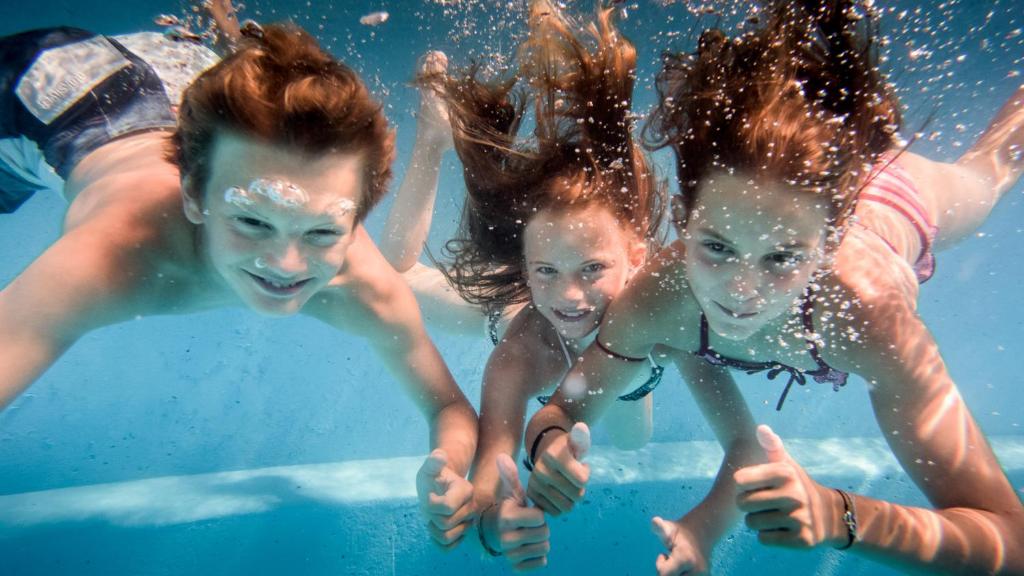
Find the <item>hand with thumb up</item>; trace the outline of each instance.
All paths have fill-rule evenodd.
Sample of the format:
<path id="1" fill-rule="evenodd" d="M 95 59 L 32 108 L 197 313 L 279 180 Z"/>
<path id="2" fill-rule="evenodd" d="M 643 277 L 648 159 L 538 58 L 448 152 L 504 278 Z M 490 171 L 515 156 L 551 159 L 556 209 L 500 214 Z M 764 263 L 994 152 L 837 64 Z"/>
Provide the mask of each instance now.
<path id="1" fill-rule="evenodd" d="M 546 513 L 555 516 L 570 511 L 576 503 L 582 500 L 590 474 L 590 467 L 581 462 L 589 449 L 591 442 L 589 429 L 585 423 L 577 422 L 568 434 L 559 428 L 544 432 L 537 442 L 539 446 L 533 463 L 534 468 L 529 479 L 527 496 Z"/>
<path id="2" fill-rule="evenodd" d="M 657 576 L 696 576 L 708 574 L 710 550 L 706 553 L 702 551 L 695 534 L 689 530 L 685 524 L 685 519 L 675 522 L 667 521 L 660 517 L 656 516 L 652 519 L 652 530 L 668 551 L 659 555 L 656 561 Z"/>
<path id="3" fill-rule="evenodd" d="M 528 570 L 545 566 L 550 548 L 549 539 L 550 534 L 543 512 L 539 509 L 528 505 L 525 492 L 519 480 L 518 471 L 514 462 L 507 454 L 500 454 L 496 463 L 500 478 L 500 484 L 497 501 L 485 509 L 481 517 L 480 524 L 481 536 L 489 549 L 503 554 L 517 571 Z"/>
<path id="4" fill-rule="evenodd" d="M 802 467 L 787 453 L 780 438 L 766 424 L 757 427 L 757 439 L 764 451 L 766 463 L 745 467 L 735 472 L 734 479 L 738 489 L 737 505 L 745 515 L 745 524 L 758 532 L 759 542 L 768 545 L 795 548 L 809 548 L 824 544 L 839 547 L 847 542 L 847 532 L 841 518 L 844 508 L 841 497 L 836 491 L 819 484 L 809 477 Z"/>
<path id="5" fill-rule="evenodd" d="M 476 521 L 476 511 L 473 499 L 473 485 L 449 466 L 447 452 L 436 448 L 426 459 L 417 474 L 416 485 L 421 509 L 428 520 L 427 526 L 432 538 L 437 544 L 446 549 L 453 548 L 460 542 L 468 528 Z"/>

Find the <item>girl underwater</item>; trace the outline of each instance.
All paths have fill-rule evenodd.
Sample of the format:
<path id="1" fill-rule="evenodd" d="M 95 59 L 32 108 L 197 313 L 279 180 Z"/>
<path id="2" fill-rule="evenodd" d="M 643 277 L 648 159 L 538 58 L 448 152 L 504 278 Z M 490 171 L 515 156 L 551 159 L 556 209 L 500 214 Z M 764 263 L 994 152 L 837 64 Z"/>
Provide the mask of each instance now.
<path id="1" fill-rule="evenodd" d="M 382 250 L 411 283 L 427 319 L 456 332 L 478 335 L 486 332 L 495 345 L 484 370 L 479 444 L 471 472 L 483 546 L 494 555 L 504 554 L 517 570 L 545 565 L 549 533 L 542 510 L 526 506 L 511 457 L 519 451 L 528 404 L 535 398 L 543 403 L 593 337 L 606 309 L 650 254 L 658 250 L 664 194 L 632 134 L 631 104 L 637 52 L 616 27 L 612 8 L 600 9 L 588 27 L 571 22 L 551 2 L 540 0 L 530 4 L 529 37 L 518 49 L 518 75 L 487 83 L 479 65 L 454 78 L 444 76 L 444 55 L 428 53 L 420 80 L 422 99 L 414 157 L 386 225 Z M 445 246 L 452 263 L 439 269 L 414 264 L 430 223 L 441 151 L 452 141 L 461 161 L 467 193 L 458 235 Z M 627 450 L 647 443 L 652 429 L 650 393 L 660 381 L 662 368 L 648 357 L 646 368 L 609 411 L 608 425 L 613 443 Z M 453 515 L 447 523 L 430 527 L 437 541 L 451 545 L 465 534 L 465 518 Z M 531 139 L 517 138 L 531 102 L 535 124 Z"/>
<path id="2" fill-rule="evenodd" d="M 1024 87 L 1016 92 L 973 147 L 952 165 L 931 161 L 900 148 L 896 136 L 900 121 L 898 104 L 877 69 L 873 5 L 841 0 L 770 2 L 762 28 L 730 39 L 720 29 L 703 32 L 695 54 L 667 56 L 658 79 L 660 102 L 646 129 L 652 146 L 673 148 L 681 194 L 673 199 L 672 217 L 680 238 L 651 261 L 608 308 L 597 337 L 548 403 L 527 425 L 526 441 L 533 466 L 527 495 L 543 509 L 564 513 L 582 498 L 589 471 L 572 450 L 569 431 L 596 420 L 639 372 L 654 346 L 669 352 L 727 454 L 706 500 L 676 522 L 654 518 L 654 528 L 669 550 L 656 561 L 659 575 L 706 573 L 713 546 L 741 515 L 763 544 L 803 548 L 833 546 L 908 569 L 961 574 L 1024 574 L 1024 509 L 946 369 L 936 343 L 916 311 L 918 287 L 933 271 L 932 251 L 950 246 L 975 230 L 1024 169 L 1019 151 L 1024 142 Z M 732 368 L 786 382 L 776 407 L 781 410 L 790 387 L 813 381 L 841 390 L 851 373 L 864 378 L 878 425 L 899 462 L 935 508 L 923 510 L 819 485 L 790 457 L 770 427 L 758 427 L 728 370 Z"/>

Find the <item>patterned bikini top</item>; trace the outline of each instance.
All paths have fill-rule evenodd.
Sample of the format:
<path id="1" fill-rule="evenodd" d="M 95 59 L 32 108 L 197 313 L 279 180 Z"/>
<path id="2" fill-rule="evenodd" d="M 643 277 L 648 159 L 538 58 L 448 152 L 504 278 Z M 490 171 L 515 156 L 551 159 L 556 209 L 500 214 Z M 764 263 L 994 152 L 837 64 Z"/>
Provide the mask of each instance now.
<path id="1" fill-rule="evenodd" d="M 660 384 L 665 367 L 658 365 L 649 354 L 647 358 L 651 366 L 650 374 L 646 381 L 634 390 L 618 397 L 619 401 L 637 401 L 648 395 Z M 498 324 L 502 316 L 502 307 L 489 307 L 486 311 L 488 323 L 487 329 L 488 335 L 495 346 L 499 343 L 498 330 Z M 573 362 L 572 357 L 561 335 L 556 333 L 560 345 L 568 368 L 571 369 Z M 550 401 L 551 395 L 539 395 L 536 400 L 544 406 Z"/>
<path id="2" fill-rule="evenodd" d="M 653 391 L 660 383 L 665 367 L 658 365 L 649 354 L 647 359 L 650 364 L 651 368 L 649 376 L 645 382 L 632 391 L 622 395 L 617 398 L 620 401 L 636 401 L 642 399 Z M 573 362 L 572 357 L 561 335 L 556 333 L 568 366 L 571 369 Z M 549 395 L 542 395 L 537 397 L 537 401 L 542 405 L 546 405 L 552 396 Z"/>
<path id="3" fill-rule="evenodd" d="M 723 356 L 710 348 L 708 331 L 709 326 L 706 318 L 702 311 L 701 316 L 700 332 L 701 344 L 695 355 L 711 365 L 732 368 L 745 371 L 748 375 L 767 371 L 767 378 L 772 381 L 783 372 L 788 373 L 789 379 L 776 405 L 776 410 L 780 411 L 787 396 L 794 382 L 800 385 L 806 385 L 806 376 L 811 376 L 817 383 L 831 383 L 834 391 L 845 385 L 849 374 L 833 368 L 821 358 L 816 341 L 812 339 L 806 339 L 810 355 L 817 365 L 816 369 L 806 371 L 777 361 L 755 362 L 736 359 Z M 809 293 L 801 307 L 801 314 L 804 327 L 809 334 L 814 332 L 812 313 L 812 295 Z"/>

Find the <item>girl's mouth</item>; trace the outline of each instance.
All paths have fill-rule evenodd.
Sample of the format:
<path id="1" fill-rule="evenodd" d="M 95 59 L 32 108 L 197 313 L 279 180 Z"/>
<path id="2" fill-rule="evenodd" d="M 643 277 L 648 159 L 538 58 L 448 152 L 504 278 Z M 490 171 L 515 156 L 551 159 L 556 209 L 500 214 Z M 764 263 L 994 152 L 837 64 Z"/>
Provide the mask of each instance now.
<path id="1" fill-rule="evenodd" d="M 588 317 L 594 310 L 593 308 L 589 308 L 569 310 L 560 310 L 552 307 L 552 311 L 556 318 L 564 322 L 571 323 L 581 322 Z"/>
<path id="2" fill-rule="evenodd" d="M 725 307 L 721 304 L 716 301 L 712 302 L 723 312 L 727 314 L 734 319 L 741 320 L 748 319 L 758 315 L 759 313 L 758 311 L 746 312 L 738 312 Z"/>

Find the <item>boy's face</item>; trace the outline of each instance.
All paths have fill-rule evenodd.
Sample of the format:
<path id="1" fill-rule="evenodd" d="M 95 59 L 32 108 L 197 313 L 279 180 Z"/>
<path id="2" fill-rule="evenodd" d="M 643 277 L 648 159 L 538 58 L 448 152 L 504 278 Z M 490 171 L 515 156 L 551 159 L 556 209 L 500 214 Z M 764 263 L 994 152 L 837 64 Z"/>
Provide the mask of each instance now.
<path id="1" fill-rule="evenodd" d="M 345 264 L 346 253 L 354 236 L 355 218 L 362 191 L 362 160 L 358 155 L 337 153 L 320 156 L 310 156 L 266 142 L 256 141 L 231 133 L 220 133 L 213 145 L 210 174 L 199 198 L 185 193 L 185 211 L 190 220 L 204 225 L 204 253 L 214 271 L 250 308 L 267 315 L 289 315 L 298 312 L 311 297 L 330 283 Z"/>

